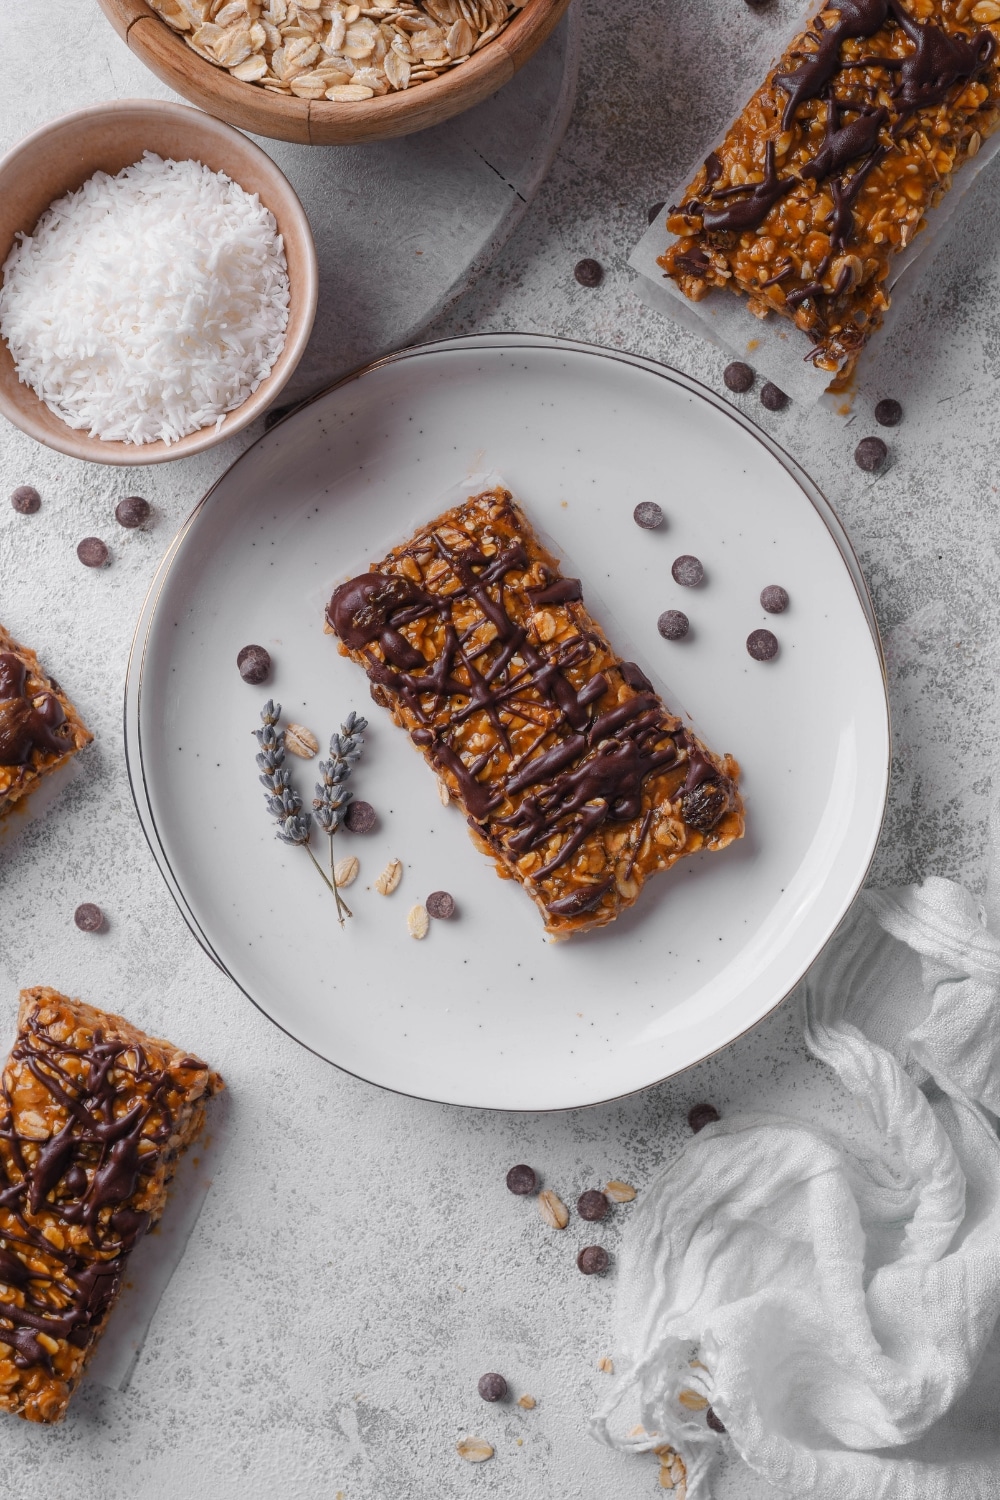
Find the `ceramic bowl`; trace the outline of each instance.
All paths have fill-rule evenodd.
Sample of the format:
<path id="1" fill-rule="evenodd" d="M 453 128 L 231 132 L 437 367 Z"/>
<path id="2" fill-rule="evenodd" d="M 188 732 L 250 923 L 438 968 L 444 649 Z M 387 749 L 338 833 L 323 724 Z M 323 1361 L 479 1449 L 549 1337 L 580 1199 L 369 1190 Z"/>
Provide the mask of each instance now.
<path id="1" fill-rule="evenodd" d="M 0 339 L 0 413 L 39 442 L 81 460 L 118 465 L 143 465 L 177 459 L 207 449 L 246 427 L 272 403 L 291 376 L 306 346 L 315 316 L 318 282 L 316 255 L 309 222 L 295 192 L 282 172 L 261 149 L 227 124 L 187 105 L 153 100 L 126 100 L 95 105 L 55 119 L 19 143 L 0 162 L 0 266 L 6 260 L 18 231 L 30 232 L 53 200 L 80 186 L 99 169 L 114 174 L 142 157 L 145 150 L 176 159 L 197 159 L 213 170 L 223 171 L 272 211 L 284 242 L 290 286 L 290 310 L 284 348 L 270 374 L 241 406 L 226 416 L 218 431 L 214 423 L 169 445 L 163 442 L 136 444 L 102 440 L 70 427 L 19 380 L 8 345 Z"/>

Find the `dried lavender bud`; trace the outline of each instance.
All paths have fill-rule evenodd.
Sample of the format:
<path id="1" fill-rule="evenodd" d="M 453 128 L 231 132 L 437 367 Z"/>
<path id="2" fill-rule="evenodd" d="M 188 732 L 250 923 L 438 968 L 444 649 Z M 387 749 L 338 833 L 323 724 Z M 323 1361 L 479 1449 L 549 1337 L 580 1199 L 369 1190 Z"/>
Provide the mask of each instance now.
<path id="1" fill-rule="evenodd" d="M 854 458 L 857 466 L 866 472 L 873 473 L 878 472 L 885 462 L 888 455 L 888 450 L 884 441 L 877 437 L 866 437 L 860 441 L 855 450 Z"/>
<path id="2" fill-rule="evenodd" d="M 779 614 L 784 612 L 789 603 L 789 596 L 786 590 L 778 585 L 769 585 L 764 588 L 760 595 L 760 605 L 767 613 Z"/>
<path id="3" fill-rule="evenodd" d="M 488 1372 L 480 1377 L 477 1388 L 480 1396 L 484 1401 L 495 1402 L 502 1400 L 507 1396 L 508 1390 L 507 1383 L 503 1376 L 495 1372 Z"/>
<path id="4" fill-rule="evenodd" d="M 515 1195 L 524 1196 L 533 1194 L 537 1191 L 538 1185 L 537 1175 L 531 1167 L 524 1164 L 518 1164 L 511 1168 L 506 1175 L 506 1184 L 509 1191 Z"/>
<path id="5" fill-rule="evenodd" d="M 648 222 L 650 226 L 666 206 L 666 200 L 662 200 L 650 206 L 647 211 Z"/>
<path id="6" fill-rule="evenodd" d="M 721 1117 L 715 1106 L 706 1102 L 693 1105 L 688 1114 L 688 1123 L 693 1133 L 699 1133 L 706 1125 L 718 1121 Z"/>
<path id="7" fill-rule="evenodd" d="M 674 610 L 667 610 L 660 615 L 657 622 L 658 631 L 665 640 L 679 640 L 686 637 L 690 628 L 689 618 L 682 611 Z"/>
<path id="8" fill-rule="evenodd" d="M 96 568 L 104 566 L 108 562 L 109 553 L 106 544 L 97 537 L 88 537 L 81 540 L 76 549 L 79 560 L 87 567 Z"/>
<path id="9" fill-rule="evenodd" d="M 710 1405 L 706 1410 L 706 1422 L 709 1428 L 714 1431 L 721 1434 L 725 1434 L 727 1430 L 725 1426 Z"/>
<path id="10" fill-rule="evenodd" d="M 604 272 L 599 262 L 591 258 L 584 258 L 577 263 L 574 269 L 574 276 L 580 285 L 589 288 L 596 288 L 603 279 Z"/>
<path id="11" fill-rule="evenodd" d="M 610 1209 L 609 1201 L 604 1193 L 598 1190 L 587 1190 L 579 1196 L 577 1203 L 577 1212 L 581 1219 L 594 1222 L 604 1219 Z"/>
<path id="12" fill-rule="evenodd" d="M 876 420 L 880 425 L 891 427 L 899 425 L 903 416 L 903 410 L 901 405 L 896 399 L 887 398 L 879 401 L 875 407 L 874 414 Z"/>
<path id="13" fill-rule="evenodd" d="M 664 515 L 661 507 L 656 502 L 646 501 L 637 505 L 633 512 L 633 518 L 638 526 L 644 529 L 656 529 L 663 523 Z"/>
<path id="14" fill-rule="evenodd" d="M 603 1246 L 593 1245 L 582 1248 L 577 1257 L 577 1267 L 584 1275 L 601 1274 L 606 1271 L 610 1263 L 610 1258 Z"/>
<path id="15" fill-rule="evenodd" d="M 672 565 L 671 572 L 674 581 L 683 587 L 697 587 L 703 582 L 705 574 L 703 566 L 699 559 L 691 555 L 683 555 L 675 559 Z"/>
<path id="16" fill-rule="evenodd" d="M 429 915 L 435 919 L 446 920 L 453 918 L 456 913 L 456 904 L 451 894 L 445 891 L 435 891 L 428 896 L 424 904 Z"/>
<path id="17" fill-rule="evenodd" d="M 93 903 L 83 903 L 75 909 L 74 920 L 77 927 L 82 931 L 91 933 L 100 931 L 104 925 L 104 918 L 100 907 Z"/>
<path id="18" fill-rule="evenodd" d="M 762 405 L 769 411 L 775 412 L 785 409 L 790 398 L 773 383 L 768 382 L 761 388 L 760 397 Z"/>
<path id="19" fill-rule="evenodd" d="M 272 665 L 270 656 L 266 649 L 256 644 L 251 644 L 241 649 L 236 659 L 239 672 L 243 680 L 252 685 L 260 685 L 267 679 Z"/>
<path id="20" fill-rule="evenodd" d="M 135 529 L 140 527 L 148 520 L 151 513 L 151 506 L 147 500 L 138 496 L 130 496 L 122 499 L 118 504 L 115 511 L 115 515 L 118 522 L 124 529 Z"/>
<path id="21" fill-rule="evenodd" d="M 763 661 L 772 660 L 779 652 L 779 643 L 773 633 L 765 629 L 759 629 L 754 631 L 747 637 L 746 646 L 747 651 L 754 660 Z"/>
<path id="22" fill-rule="evenodd" d="M 369 832 L 374 828 L 376 821 L 375 809 L 367 801 L 352 801 L 347 810 L 344 821 L 347 829 L 351 832 L 357 834 L 364 834 Z"/>
<path id="23" fill-rule="evenodd" d="M 729 390 L 735 393 L 743 394 L 747 392 L 753 387 L 756 377 L 754 370 L 747 363 L 740 361 L 736 361 L 728 364 L 723 373 L 724 383 Z"/>
<path id="24" fill-rule="evenodd" d="M 41 503 L 41 497 L 38 491 L 32 486 L 25 485 L 16 487 L 10 497 L 11 504 L 15 511 L 24 515 L 34 514 L 39 510 Z"/>

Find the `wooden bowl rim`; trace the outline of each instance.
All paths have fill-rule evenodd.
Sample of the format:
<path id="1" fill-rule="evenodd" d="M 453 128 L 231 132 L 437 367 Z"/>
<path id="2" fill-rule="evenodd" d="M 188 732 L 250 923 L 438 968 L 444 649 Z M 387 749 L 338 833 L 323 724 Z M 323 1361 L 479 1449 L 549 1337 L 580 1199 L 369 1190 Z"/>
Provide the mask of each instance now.
<path id="1" fill-rule="evenodd" d="M 6 173 L 22 156 L 30 160 L 40 147 L 44 151 L 53 132 L 113 113 L 122 116 L 173 118 L 213 136 L 257 161 L 263 175 L 270 178 L 284 198 L 282 239 L 294 235 L 304 263 L 296 276 L 285 343 L 271 372 L 240 406 L 226 415 L 218 432 L 212 423 L 172 443 L 131 444 L 97 438 L 63 423 L 56 432 L 11 401 L 0 383 L 0 411 L 14 425 L 45 446 L 80 460 L 123 466 L 136 466 L 171 461 L 205 451 L 245 428 L 268 408 L 290 379 L 302 357 L 312 330 L 318 299 L 318 262 L 310 222 L 291 183 L 271 157 L 237 128 L 189 104 L 168 100 L 132 98 L 91 104 L 52 119 L 15 144 L 0 159 L 0 195 Z M 32 405 L 45 406 L 30 386 L 19 383 L 22 391 L 31 393 Z M 11 244 L 0 244 L 0 266 L 5 260 Z M 80 183 L 101 167 L 95 162 Z M 4 341 L 0 340 L 5 358 L 12 358 Z M 226 174 L 240 181 L 236 168 Z M 274 212 L 272 205 L 260 193 L 261 201 Z M 154 148 L 142 143 L 138 152 Z"/>
<path id="2" fill-rule="evenodd" d="M 313 128 L 330 143 L 329 128 L 342 121 L 349 130 L 363 121 L 382 128 L 411 114 L 438 114 L 437 123 L 460 111 L 462 99 L 469 94 L 486 97 L 482 87 L 493 77 L 499 89 L 547 37 L 571 0 L 528 0 L 500 34 L 466 62 L 412 88 L 362 101 L 307 100 L 275 94 L 232 77 L 229 72 L 202 59 L 144 0 L 98 0 L 109 18 L 117 17 L 126 40 L 145 63 L 152 49 L 147 46 L 141 22 L 152 21 L 160 41 L 156 59 L 172 76 L 179 93 L 189 78 L 202 93 L 259 124 L 245 127 L 266 134 L 265 125 L 282 119 L 299 125 L 311 141 Z M 417 128 L 426 128 L 437 122 L 432 119 Z"/>

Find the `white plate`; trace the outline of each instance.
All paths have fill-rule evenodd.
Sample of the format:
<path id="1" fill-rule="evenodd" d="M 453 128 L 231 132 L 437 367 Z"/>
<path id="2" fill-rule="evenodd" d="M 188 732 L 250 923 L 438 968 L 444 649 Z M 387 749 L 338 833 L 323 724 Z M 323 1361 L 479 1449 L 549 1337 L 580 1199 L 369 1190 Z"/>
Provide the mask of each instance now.
<path id="1" fill-rule="evenodd" d="M 426 346 L 379 363 L 290 416 L 241 457 L 198 506 L 162 561 L 138 626 L 126 691 L 126 746 L 138 810 L 168 884 L 199 940 L 251 999 L 292 1036 L 338 1066 L 385 1087 L 443 1102 L 531 1111 L 589 1104 L 637 1090 L 697 1062 L 753 1025 L 788 993 L 830 936 L 864 880 L 882 823 L 889 764 L 889 723 L 880 650 L 860 570 L 830 506 L 793 462 L 733 409 L 683 375 L 639 358 L 539 337 L 509 334 Z M 664 683 L 669 706 L 690 716 L 715 750 L 733 752 L 743 765 L 748 837 L 722 853 L 696 856 L 649 883 L 636 907 L 609 928 L 559 944 L 546 943 L 534 904 L 473 848 L 459 810 L 439 804 L 434 778 L 402 732 L 369 702 L 366 679 L 323 631 L 322 606 L 334 585 L 376 559 L 484 471 L 496 470 L 584 580 L 585 594 L 618 646 Z M 269 693 L 323 741 L 352 707 L 373 721 L 354 790 L 380 810 L 380 828 L 366 837 L 338 835 L 340 853 L 357 852 L 363 873 L 348 895 L 356 915 L 342 932 L 333 922 L 332 901 L 304 851 L 277 843 L 257 780 L 251 731 Z M 461 920 L 435 923 L 422 944 L 407 935 L 408 908 L 437 887 L 453 892 Z M 268 646 L 276 666 L 266 690 L 246 687 L 234 667 L 238 649 L 251 641 Z M 757 664 L 745 652 L 747 632 L 767 622 L 782 642 L 778 660 Z M 669 564 L 681 552 L 703 559 L 707 583 L 692 592 L 672 583 Z M 695 628 L 686 643 L 664 643 L 655 622 L 666 607 L 684 607 Z M 367 887 L 392 855 L 406 867 L 399 890 L 386 899 Z M 784 616 L 765 618 L 757 597 L 767 583 L 783 583 L 793 600 Z M 635 503 L 660 501 L 669 523 L 651 534 L 632 523 Z M 311 798 L 315 763 L 291 762 L 302 794 Z"/>

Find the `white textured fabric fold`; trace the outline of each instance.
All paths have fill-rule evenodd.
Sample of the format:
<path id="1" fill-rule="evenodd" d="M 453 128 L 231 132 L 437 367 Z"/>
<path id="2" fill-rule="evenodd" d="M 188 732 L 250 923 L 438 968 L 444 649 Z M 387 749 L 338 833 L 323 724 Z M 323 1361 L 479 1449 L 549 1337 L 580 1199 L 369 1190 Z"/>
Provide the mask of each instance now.
<path id="1" fill-rule="evenodd" d="M 714 1460 L 729 1442 L 778 1495 L 840 1500 L 996 1500 L 1000 1495 L 1000 1339 L 994 1340 L 1000 1300 L 1000 945 L 972 896 L 952 882 L 932 878 L 919 887 L 865 893 L 804 984 L 805 1036 L 810 1049 L 854 1100 L 857 1129 L 836 1112 L 815 1123 L 775 1113 L 735 1114 L 703 1129 L 641 1198 L 621 1255 L 616 1363 L 622 1372 L 591 1430 L 608 1444 L 644 1450 L 669 1442 L 686 1460 L 688 1500 L 708 1500 Z M 728 1431 L 721 1436 L 708 1425 L 686 1390 L 706 1399 Z M 646 1433 L 620 1436 L 626 1410 Z"/>

